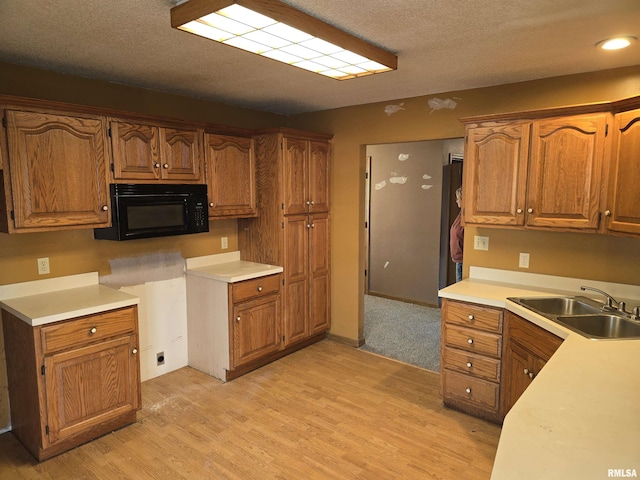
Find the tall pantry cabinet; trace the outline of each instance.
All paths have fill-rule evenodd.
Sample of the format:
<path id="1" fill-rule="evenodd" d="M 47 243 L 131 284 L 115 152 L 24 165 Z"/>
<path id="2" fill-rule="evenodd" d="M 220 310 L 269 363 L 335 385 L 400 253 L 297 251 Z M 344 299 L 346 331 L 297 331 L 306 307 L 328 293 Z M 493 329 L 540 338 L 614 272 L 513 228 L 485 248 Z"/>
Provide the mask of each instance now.
<path id="1" fill-rule="evenodd" d="M 324 334 L 330 327 L 330 136 L 289 129 L 273 129 L 261 132 L 255 138 L 256 166 L 256 188 L 259 217 L 250 219 L 239 219 L 238 224 L 239 247 L 243 260 L 283 266 L 283 342 L 285 347 Z"/>

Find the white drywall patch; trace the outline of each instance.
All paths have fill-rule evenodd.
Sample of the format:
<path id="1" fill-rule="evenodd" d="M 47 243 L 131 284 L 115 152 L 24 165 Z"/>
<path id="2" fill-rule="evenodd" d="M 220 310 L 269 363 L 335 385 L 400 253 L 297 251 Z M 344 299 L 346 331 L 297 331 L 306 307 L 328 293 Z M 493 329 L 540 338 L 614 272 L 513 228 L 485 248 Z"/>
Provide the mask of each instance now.
<path id="1" fill-rule="evenodd" d="M 380 182 L 375 184 L 375 190 L 380 190 L 386 186 L 386 180 L 385 182 L 384 180 Z"/>
<path id="2" fill-rule="evenodd" d="M 407 177 L 405 176 L 395 176 L 397 177 L 392 177 L 389 179 L 390 183 L 399 184 L 405 184 L 407 180 Z"/>
<path id="3" fill-rule="evenodd" d="M 445 99 L 441 99 L 436 97 L 428 100 L 428 103 L 431 109 L 430 113 L 437 110 L 446 109 L 451 109 L 451 110 L 455 109 L 457 105 L 456 101 L 450 98 Z"/>
<path id="4" fill-rule="evenodd" d="M 398 159 L 400 161 L 404 161 L 408 160 L 410 156 L 411 155 L 407 154 L 402 153 L 404 154 L 399 154 Z"/>
<path id="5" fill-rule="evenodd" d="M 384 110 L 388 117 L 389 116 L 401 110 L 405 110 L 404 106 L 403 108 L 404 102 L 402 102 L 402 103 L 394 105 L 387 105 Z"/>
<path id="6" fill-rule="evenodd" d="M 426 180 L 432 179 L 432 176 L 428 175 L 429 174 L 425 174 L 421 177 Z"/>
<path id="7" fill-rule="evenodd" d="M 185 261 L 180 252 L 158 252 L 135 257 L 129 257 L 109 260 L 112 274 L 100 277 L 100 283 L 113 288 L 118 289 L 125 286 L 140 285 L 150 282 L 166 280 L 184 276 L 184 271 Z"/>
<path id="8" fill-rule="evenodd" d="M 427 190 L 432 188 L 434 186 L 432 185 L 424 184 L 420 187 L 424 190 Z"/>
<path id="9" fill-rule="evenodd" d="M 386 261 L 383 268 L 386 269 L 388 267 L 390 262 L 388 261 Z"/>

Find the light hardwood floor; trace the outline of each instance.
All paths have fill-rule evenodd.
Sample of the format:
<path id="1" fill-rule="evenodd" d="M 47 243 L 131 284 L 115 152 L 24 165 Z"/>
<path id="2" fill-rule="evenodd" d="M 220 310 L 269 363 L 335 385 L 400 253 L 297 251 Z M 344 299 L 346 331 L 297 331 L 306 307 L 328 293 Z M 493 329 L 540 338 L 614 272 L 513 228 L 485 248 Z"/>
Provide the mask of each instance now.
<path id="1" fill-rule="evenodd" d="M 489 478 L 500 431 L 497 426 L 448 409 L 441 405 L 438 374 L 387 359 L 330 341 L 325 340 L 226 384 L 188 367 L 142 383 L 143 406 L 136 423 L 40 464 L 30 456 L 10 433 L 0 434 L 0 479 L 242 479 L 376 479 L 411 479 L 472 480 Z"/>

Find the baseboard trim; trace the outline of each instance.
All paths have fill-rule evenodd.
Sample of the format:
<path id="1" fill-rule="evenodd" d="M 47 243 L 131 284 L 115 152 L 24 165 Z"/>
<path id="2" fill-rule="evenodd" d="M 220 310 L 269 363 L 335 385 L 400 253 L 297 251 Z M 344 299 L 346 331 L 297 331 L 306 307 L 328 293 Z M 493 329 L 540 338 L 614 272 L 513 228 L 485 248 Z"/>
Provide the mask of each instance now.
<path id="1" fill-rule="evenodd" d="M 353 339 L 346 337 L 340 336 L 335 334 L 329 333 L 327 338 L 330 340 L 350 346 L 357 348 L 365 344 L 365 340 L 363 336 L 357 339 Z"/>

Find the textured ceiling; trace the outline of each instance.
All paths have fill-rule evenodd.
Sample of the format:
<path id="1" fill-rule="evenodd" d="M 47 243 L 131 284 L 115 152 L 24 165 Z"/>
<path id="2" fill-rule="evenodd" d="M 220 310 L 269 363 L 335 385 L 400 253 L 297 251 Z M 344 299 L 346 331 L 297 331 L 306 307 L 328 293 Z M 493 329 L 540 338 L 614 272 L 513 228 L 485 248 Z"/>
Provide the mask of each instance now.
<path id="1" fill-rule="evenodd" d="M 529 80 L 640 64 L 640 42 L 621 52 L 604 52 L 593 47 L 599 40 L 617 35 L 640 35 L 640 0 L 323 0 L 289 0 L 285 2 L 397 54 L 398 71 L 343 81 L 330 79 L 204 39 L 171 28 L 169 10 L 176 3 L 171 0 L 0 0 L 0 61 L 36 67 L 283 114 L 293 114 Z"/>

